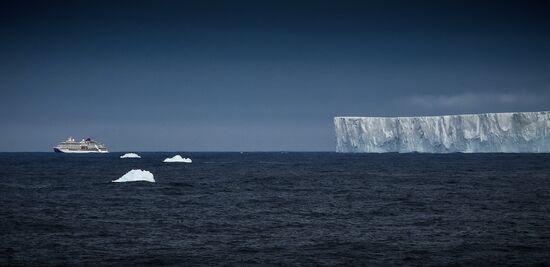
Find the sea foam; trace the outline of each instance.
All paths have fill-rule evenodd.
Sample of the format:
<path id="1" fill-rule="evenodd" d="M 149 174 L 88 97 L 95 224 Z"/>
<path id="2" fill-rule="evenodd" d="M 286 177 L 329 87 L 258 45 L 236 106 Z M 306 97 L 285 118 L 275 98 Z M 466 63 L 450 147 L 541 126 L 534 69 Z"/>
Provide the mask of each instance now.
<path id="1" fill-rule="evenodd" d="M 133 169 L 118 179 L 111 182 L 132 182 L 137 181 L 156 182 L 152 173 L 148 171 L 139 169 Z"/>
<path id="2" fill-rule="evenodd" d="M 163 162 L 170 163 L 175 162 L 192 163 L 192 160 L 189 158 L 184 158 L 179 155 L 176 155 L 170 158 L 166 158 Z"/>

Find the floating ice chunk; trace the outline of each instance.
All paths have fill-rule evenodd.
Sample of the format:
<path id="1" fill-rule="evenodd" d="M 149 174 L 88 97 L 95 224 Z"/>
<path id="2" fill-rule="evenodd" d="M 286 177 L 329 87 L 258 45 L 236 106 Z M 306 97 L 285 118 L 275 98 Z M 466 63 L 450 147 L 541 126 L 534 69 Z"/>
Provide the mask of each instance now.
<path id="1" fill-rule="evenodd" d="M 122 158 L 141 158 L 138 154 L 134 153 L 127 153 L 121 156 L 119 157 Z"/>
<path id="2" fill-rule="evenodd" d="M 163 162 L 169 163 L 174 162 L 192 163 L 192 160 L 189 158 L 184 158 L 179 155 L 176 155 L 170 158 L 166 158 Z"/>
<path id="3" fill-rule="evenodd" d="M 118 179 L 111 182 L 132 182 L 137 181 L 156 182 L 152 173 L 148 171 L 139 169 L 133 169 Z"/>

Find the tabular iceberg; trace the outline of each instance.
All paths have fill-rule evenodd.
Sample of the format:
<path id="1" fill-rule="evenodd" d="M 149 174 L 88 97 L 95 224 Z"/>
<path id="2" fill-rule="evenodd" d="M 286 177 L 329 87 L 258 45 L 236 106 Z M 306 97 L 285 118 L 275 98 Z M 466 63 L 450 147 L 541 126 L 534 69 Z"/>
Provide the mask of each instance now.
<path id="1" fill-rule="evenodd" d="M 550 152 L 550 112 L 538 112 L 492 113 L 479 114 L 415 117 L 334 117 L 336 136 L 336 152 L 362 152 L 369 153 L 400 152 L 449 153 L 455 152 L 478 153 L 482 152 L 539 153 Z"/>

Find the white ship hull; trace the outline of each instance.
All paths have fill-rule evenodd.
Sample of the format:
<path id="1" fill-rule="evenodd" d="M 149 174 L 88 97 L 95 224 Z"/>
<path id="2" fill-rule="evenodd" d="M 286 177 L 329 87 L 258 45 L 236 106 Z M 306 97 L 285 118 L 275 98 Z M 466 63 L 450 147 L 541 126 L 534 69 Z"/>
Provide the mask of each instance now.
<path id="1" fill-rule="evenodd" d="M 58 153 L 78 153 L 82 154 L 93 153 L 110 153 L 106 150 L 101 150 L 103 151 L 95 150 L 72 150 L 66 149 L 54 148 L 54 151 Z"/>

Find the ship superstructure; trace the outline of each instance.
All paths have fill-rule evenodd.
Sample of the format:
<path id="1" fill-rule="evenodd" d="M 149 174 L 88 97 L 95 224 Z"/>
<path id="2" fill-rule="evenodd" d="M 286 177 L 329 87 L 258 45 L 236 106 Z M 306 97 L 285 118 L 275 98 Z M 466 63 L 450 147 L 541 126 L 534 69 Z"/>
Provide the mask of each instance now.
<path id="1" fill-rule="evenodd" d="M 62 153 L 108 153 L 107 148 L 102 144 L 91 139 L 92 138 L 83 139 L 80 141 L 75 141 L 75 138 L 69 137 L 66 141 L 60 142 L 57 146 L 53 148 L 55 152 Z"/>

